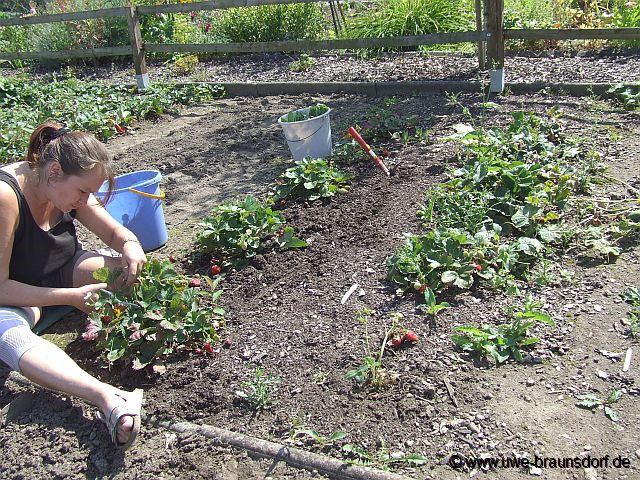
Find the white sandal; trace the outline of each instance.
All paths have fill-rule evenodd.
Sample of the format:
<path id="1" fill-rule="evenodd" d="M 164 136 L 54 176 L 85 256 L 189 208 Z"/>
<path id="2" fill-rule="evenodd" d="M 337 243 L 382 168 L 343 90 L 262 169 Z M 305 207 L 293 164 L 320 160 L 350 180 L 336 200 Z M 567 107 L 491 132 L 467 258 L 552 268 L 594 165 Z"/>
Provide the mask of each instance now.
<path id="1" fill-rule="evenodd" d="M 142 401 L 144 391 L 141 389 L 136 389 L 132 392 L 130 392 L 125 396 L 116 392 L 116 396 L 123 400 L 122 402 L 113 407 L 107 416 L 101 412 L 96 412 L 96 417 L 100 420 L 105 423 L 110 433 L 112 441 L 118 449 L 126 450 L 132 446 L 135 441 L 140 430 Z M 133 427 L 130 433 L 129 439 L 124 443 L 118 442 L 117 435 L 120 419 L 126 416 L 130 416 L 133 420 Z"/>

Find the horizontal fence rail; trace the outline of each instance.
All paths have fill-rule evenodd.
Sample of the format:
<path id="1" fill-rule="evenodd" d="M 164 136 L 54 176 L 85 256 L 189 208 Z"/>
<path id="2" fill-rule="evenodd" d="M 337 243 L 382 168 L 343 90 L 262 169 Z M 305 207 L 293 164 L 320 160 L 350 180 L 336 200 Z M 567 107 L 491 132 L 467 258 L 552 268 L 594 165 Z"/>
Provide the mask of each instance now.
<path id="1" fill-rule="evenodd" d="M 503 30 L 505 39 L 546 40 L 576 40 L 599 39 L 625 39 L 627 40 L 640 39 L 640 28 L 602 28 L 600 29 L 507 29 Z"/>
<path id="2" fill-rule="evenodd" d="M 244 7 L 279 4 L 314 3 L 319 3 L 327 0 L 220 0 L 215 1 L 188 3 L 165 5 L 143 6 L 137 7 L 139 14 L 172 13 L 183 13 L 201 10 L 213 10 L 240 7 Z"/>
<path id="3" fill-rule="evenodd" d="M 0 53 L 0 60 L 38 60 L 63 59 L 72 58 L 76 59 L 85 58 L 111 57 L 116 56 L 131 56 L 133 52 L 133 48 L 130 44 L 129 46 L 110 47 L 104 47 L 88 49 L 61 50 L 57 51 L 25 52 L 16 52 Z"/>
<path id="4" fill-rule="evenodd" d="M 485 41 L 488 37 L 488 32 L 458 32 L 456 33 L 448 33 L 417 36 L 405 36 L 381 38 L 369 38 L 334 40 L 313 41 L 309 40 L 241 43 L 213 44 L 145 44 L 145 51 L 160 53 L 186 52 L 209 53 L 256 53 L 294 51 L 314 51 L 348 49 L 380 48 L 385 47 L 413 46 L 435 44 Z"/>
<path id="5" fill-rule="evenodd" d="M 116 7 L 112 8 L 85 11 L 64 13 L 33 16 L 9 18 L 5 19 L 0 19 L 0 27 L 11 26 L 23 26 L 37 24 L 65 22 L 112 17 L 126 16 L 127 7 Z"/>

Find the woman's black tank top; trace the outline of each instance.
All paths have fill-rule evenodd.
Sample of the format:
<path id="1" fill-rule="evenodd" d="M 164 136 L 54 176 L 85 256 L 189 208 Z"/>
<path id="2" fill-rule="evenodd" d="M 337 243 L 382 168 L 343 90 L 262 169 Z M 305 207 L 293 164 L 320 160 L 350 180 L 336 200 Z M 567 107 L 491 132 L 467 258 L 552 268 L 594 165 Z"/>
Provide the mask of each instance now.
<path id="1" fill-rule="evenodd" d="M 74 222 L 75 210 L 70 213 L 64 213 L 60 222 L 48 231 L 44 231 L 34 220 L 25 197 L 16 179 L 10 174 L 0 169 L 0 179 L 12 187 L 18 199 L 19 211 L 19 219 L 15 235 L 10 263 L 9 278 L 22 283 L 38 286 L 42 280 L 55 272 L 72 259 L 75 254 L 77 246 L 77 240 Z"/>

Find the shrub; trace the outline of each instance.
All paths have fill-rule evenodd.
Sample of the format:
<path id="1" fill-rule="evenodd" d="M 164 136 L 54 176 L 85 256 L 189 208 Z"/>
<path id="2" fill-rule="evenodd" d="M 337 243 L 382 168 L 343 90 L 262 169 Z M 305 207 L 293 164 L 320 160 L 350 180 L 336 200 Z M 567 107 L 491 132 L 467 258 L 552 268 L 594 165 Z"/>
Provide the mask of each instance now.
<path id="1" fill-rule="evenodd" d="M 184 55 L 178 56 L 173 59 L 173 71 L 179 75 L 188 75 L 193 73 L 198 64 L 199 60 L 197 55 L 193 54 Z"/>
<path id="2" fill-rule="evenodd" d="M 127 22 L 124 17 L 109 17 L 86 20 L 35 25 L 27 27 L 30 41 L 30 49 L 38 51 L 43 50 L 61 50 L 95 48 L 117 46 L 130 44 Z M 47 2 L 44 11 L 38 13 L 53 14 L 100 9 L 123 6 L 125 2 L 118 0 L 60 0 L 56 2 Z"/>
<path id="3" fill-rule="evenodd" d="M 640 27 L 640 1 L 627 1 L 617 0 L 612 10 L 613 16 L 613 26 L 620 28 L 636 28 Z M 620 46 L 637 48 L 640 47 L 640 39 L 634 40 L 614 41 L 613 43 Z"/>
<path id="4" fill-rule="evenodd" d="M 325 32 L 326 22 L 320 5 L 313 3 L 305 4 L 279 5 L 270 5 L 251 7 L 232 8 L 222 11 L 214 28 L 218 29 L 218 34 L 224 37 L 228 42 L 260 42 L 307 39 L 311 40 L 318 38 Z"/>
<path id="5" fill-rule="evenodd" d="M 377 38 L 399 36 L 426 35 L 426 34 L 462 31 L 473 27 L 472 14 L 465 6 L 464 2 L 453 0 L 377 0 L 373 12 L 369 10 L 348 18 L 343 35 L 346 38 Z M 373 49 L 368 53 L 378 53 L 385 49 Z"/>

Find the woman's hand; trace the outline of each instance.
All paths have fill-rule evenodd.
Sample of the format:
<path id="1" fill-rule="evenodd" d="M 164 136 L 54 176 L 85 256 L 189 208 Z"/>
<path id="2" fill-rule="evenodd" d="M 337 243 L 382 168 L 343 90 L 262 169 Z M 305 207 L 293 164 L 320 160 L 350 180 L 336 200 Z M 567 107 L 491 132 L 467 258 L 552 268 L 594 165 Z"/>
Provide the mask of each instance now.
<path id="1" fill-rule="evenodd" d="M 146 256 L 140 243 L 136 240 L 128 240 L 124 242 L 122 250 L 122 260 L 123 270 L 122 279 L 125 285 L 129 287 L 136 281 L 141 272 L 143 267 L 147 260 Z"/>
<path id="2" fill-rule="evenodd" d="M 94 297 L 97 298 L 97 294 L 101 289 L 105 289 L 109 286 L 105 283 L 98 283 L 96 284 L 90 284 L 74 289 L 77 291 L 77 295 L 74 295 L 72 305 L 82 311 L 86 313 L 90 313 L 93 309 L 91 305 L 90 306 L 91 301 Z"/>

